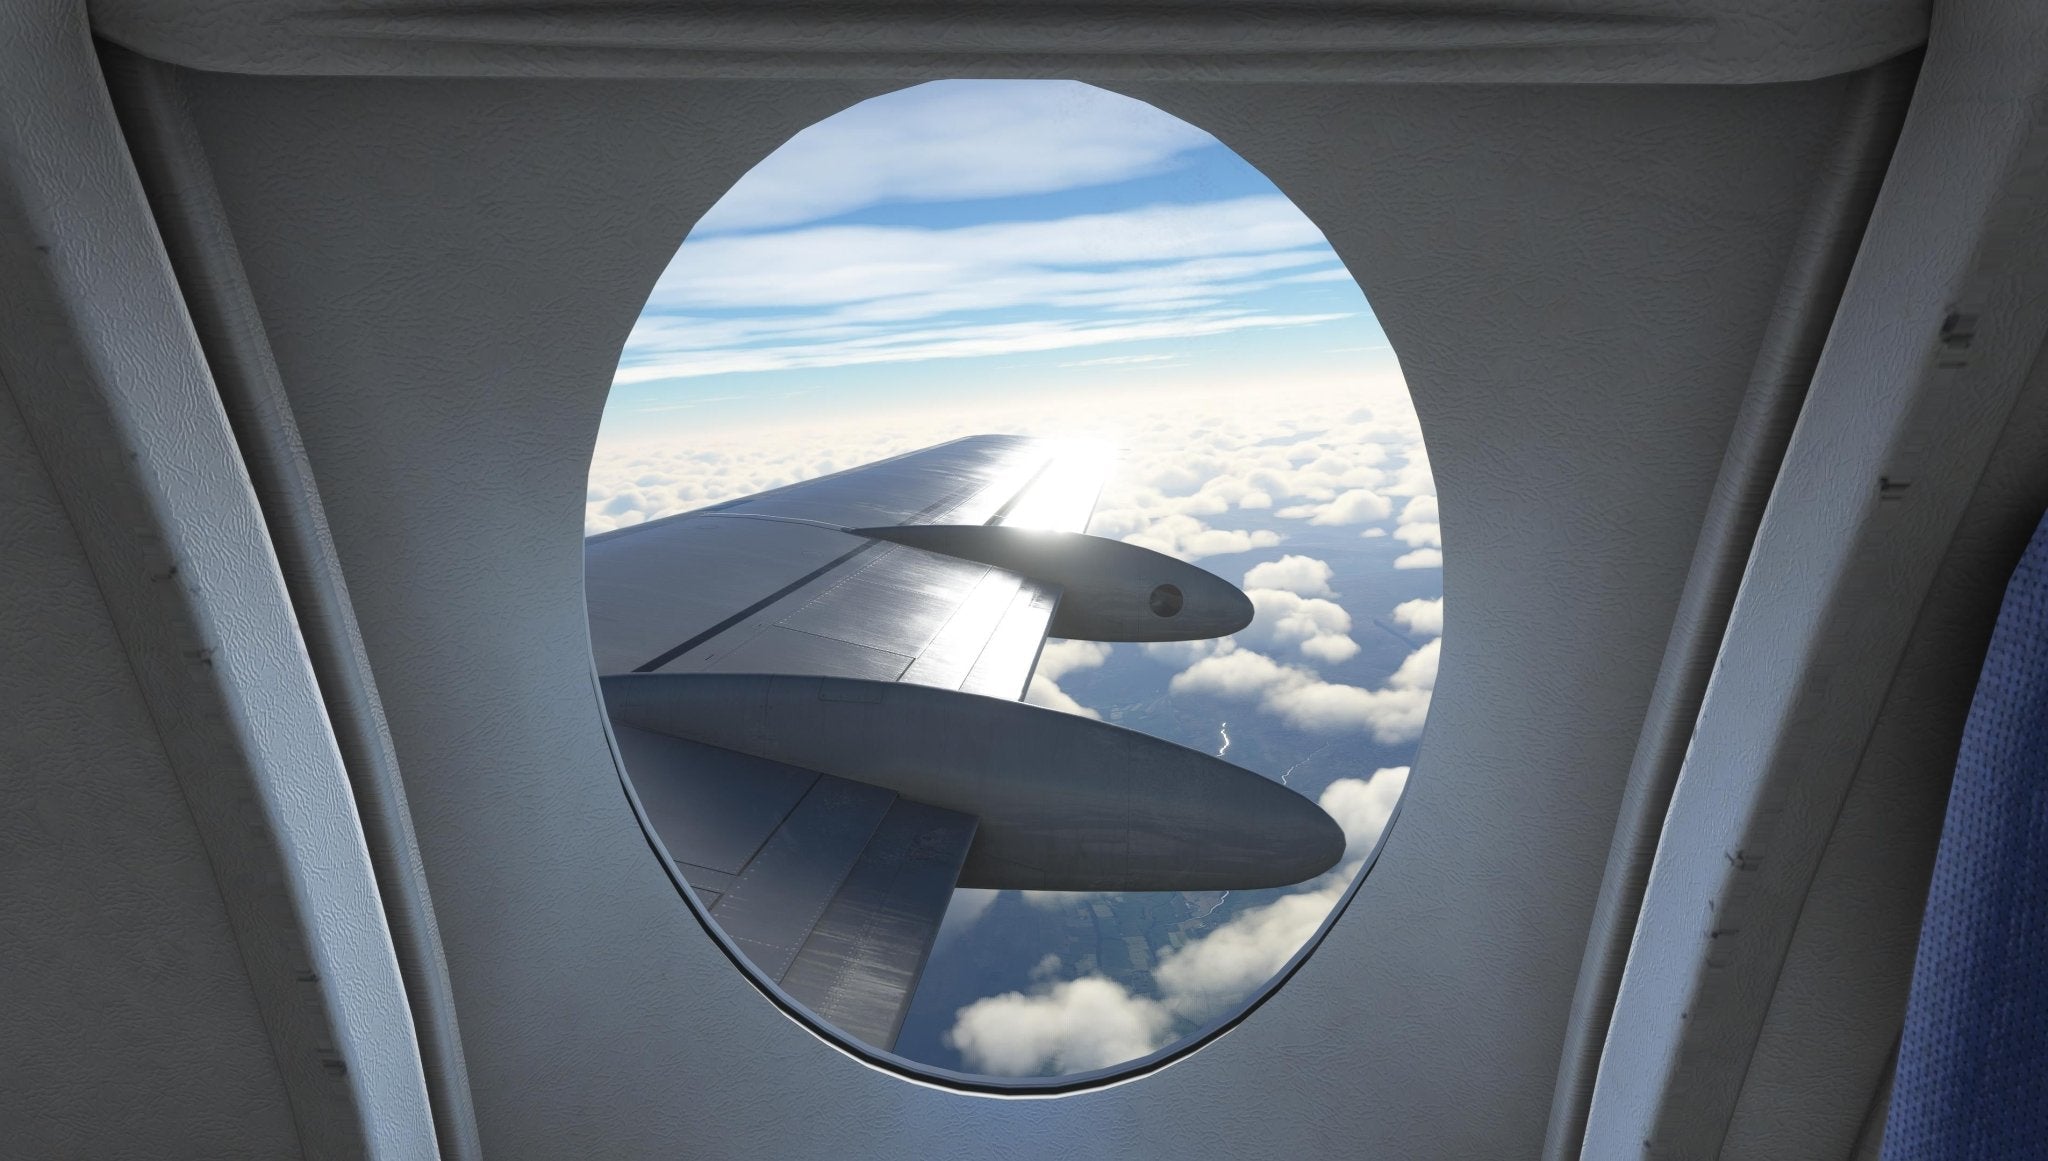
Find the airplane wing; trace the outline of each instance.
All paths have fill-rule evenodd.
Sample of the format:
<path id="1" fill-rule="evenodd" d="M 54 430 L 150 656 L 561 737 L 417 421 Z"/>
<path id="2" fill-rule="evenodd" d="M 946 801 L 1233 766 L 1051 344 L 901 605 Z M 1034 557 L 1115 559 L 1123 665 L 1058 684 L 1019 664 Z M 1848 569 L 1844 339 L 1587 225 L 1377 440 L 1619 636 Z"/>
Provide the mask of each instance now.
<path id="1" fill-rule="evenodd" d="M 726 503 L 592 537 L 586 545 L 586 580 L 594 654 L 600 674 L 639 672 L 775 672 L 907 681 L 1009 697 L 1022 696 L 1059 595 L 1054 586 L 990 566 L 853 534 L 847 529 L 902 525 L 992 525 L 1082 532 L 1093 510 L 1101 468 L 1053 441 L 1012 436 L 975 436 Z"/>
<path id="2" fill-rule="evenodd" d="M 876 1047 L 892 1047 L 955 885 L 1109 890 L 1290 883 L 1322 871 L 1342 853 L 1342 832 L 1310 802 L 1252 773 L 1152 738 L 1054 711 L 1018 705 L 1047 634 L 1110 640 L 1184 639 L 1228 634 L 1250 621 L 1250 604 L 1235 587 L 1192 566 L 1127 544 L 1082 535 L 1101 485 L 1101 456 L 1054 441 L 994 434 L 971 437 L 586 540 L 586 583 L 593 650 L 621 754 L 650 829 L 724 931 L 760 972 L 820 1018 Z"/>

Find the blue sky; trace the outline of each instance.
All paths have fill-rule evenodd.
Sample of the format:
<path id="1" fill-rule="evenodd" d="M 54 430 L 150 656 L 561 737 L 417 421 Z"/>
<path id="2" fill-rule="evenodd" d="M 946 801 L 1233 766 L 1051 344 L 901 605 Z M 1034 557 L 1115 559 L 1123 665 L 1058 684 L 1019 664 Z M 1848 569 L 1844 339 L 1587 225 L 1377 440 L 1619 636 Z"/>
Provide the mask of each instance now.
<path id="1" fill-rule="evenodd" d="M 866 101 L 803 131 L 752 170 L 696 226 L 658 282 L 623 354 L 608 417 L 615 431 L 647 434 L 843 411 L 909 408 L 958 397 L 1209 388 L 1239 384 L 1247 374 L 1327 373 L 1392 356 L 1363 296 L 1317 229 L 1268 180 L 1209 135 L 1141 102 L 1073 82 L 955 81 L 923 85 Z"/>

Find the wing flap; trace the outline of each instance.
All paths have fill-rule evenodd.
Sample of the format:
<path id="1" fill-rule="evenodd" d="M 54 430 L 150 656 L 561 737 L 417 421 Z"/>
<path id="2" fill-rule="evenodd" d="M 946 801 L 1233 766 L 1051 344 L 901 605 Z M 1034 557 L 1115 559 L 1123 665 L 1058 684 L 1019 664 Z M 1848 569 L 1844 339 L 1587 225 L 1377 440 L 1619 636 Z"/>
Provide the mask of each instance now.
<path id="1" fill-rule="evenodd" d="M 758 971 L 815 1014 L 878 1048 L 893 1046 L 977 829 L 969 814 L 904 800 L 893 791 L 614 722 L 614 729 L 636 793 L 662 847 L 727 934 Z"/>
<path id="2" fill-rule="evenodd" d="M 721 927 L 765 976 L 779 981 L 869 843 L 897 796 L 884 788 L 822 775 L 711 908 Z"/>
<path id="3" fill-rule="evenodd" d="M 1017 522 L 1078 532 L 1089 519 L 1099 485 L 1099 468 L 1043 440 L 993 435 L 971 438 L 587 540 L 586 582 L 594 660 L 600 674 L 709 672 L 807 674 L 933 685 L 1009 698 L 1022 696 L 1060 598 L 1060 588 L 985 564 L 851 534 L 848 528 L 928 523 L 969 524 Z M 739 951 L 798 1004 L 873 1046 L 892 1047 L 980 825 L 971 814 L 900 798 L 895 791 L 614 723 L 620 753 L 652 832 Z"/>
<path id="4" fill-rule="evenodd" d="M 821 1017 L 873 1046 L 893 1048 L 977 829 L 971 816 L 898 798 L 780 981 L 785 991 Z"/>

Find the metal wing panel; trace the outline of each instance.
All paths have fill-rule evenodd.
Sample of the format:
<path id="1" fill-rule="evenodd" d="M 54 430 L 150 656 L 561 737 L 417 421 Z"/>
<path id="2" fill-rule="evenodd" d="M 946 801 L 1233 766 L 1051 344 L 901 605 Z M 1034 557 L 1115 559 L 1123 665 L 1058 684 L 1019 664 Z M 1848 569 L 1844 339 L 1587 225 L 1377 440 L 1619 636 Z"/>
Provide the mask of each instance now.
<path id="1" fill-rule="evenodd" d="M 894 1046 L 975 834 L 975 820 L 968 815 L 898 799 L 780 981 L 786 992 L 835 1026 L 877 1047 Z"/>
<path id="2" fill-rule="evenodd" d="M 1019 523 L 1079 531 L 1087 522 L 1100 483 L 1092 467 L 1045 440 L 979 436 L 587 540 L 586 567 L 593 655 L 600 673 L 717 671 L 843 676 L 960 688 L 1007 698 L 1022 696 L 1061 590 L 984 564 L 851 535 L 844 528 L 923 523 Z M 971 815 L 901 799 L 892 791 L 614 723 L 620 752 L 651 828 L 721 927 L 758 970 L 823 1019 L 877 1047 L 892 1047 L 978 828 Z"/>
<path id="3" fill-rule="evenodd" d="M 1059 589 L 1026 580 L 996 624 L 974 664 L 957 688 L 973 693 L 1006 698 L 1023 698 L 1046 637 L 1046 629 L 1058 607 Z"/>
<path id="4" fill-rule="evenodd" d="M 645 814 L 675 859 L 730 877 L 738 875 L 815 784 L 818 773 L 614 722 L 614 734 Z M 722 891 L 725 881 L 713 884 Z M 689 874 L 694 884 L 701 876 Z"/>
<path id="5" fill-rule="evenodd" d="M 722 928 L 766 976 L 779 981 L 867 846 L 897 797 L 892 791 L 859 782 L 822 775 L 725 891 L 712 910 Z"/>
<path id="6" fill-rule="evenodd" d="M 600 672 L 777 672 L 909 681 L 1020 697 L 1057 601 L 1057 590 L 975 563 L 849 535 L 840 529 L 861 524 L 1013 522 L 1077 529 L 1086 523 L 1099 487 L 1099 460 L 1047 440 L 982 435 L 588 540 L 587 583 L 594 658 Z"/>
<path id="7" fill-rule="evenodd" d="M 728 620 L 797 583 L 823 575 L 872 543 L 834 530 L 799 523 L 696 519 L 686 515 L 629 530 L 640 534 L 629 538 L 595 537 L 586 542 L 586 591 L 593 655 L 599 673 L 632 672 L 681 643 L 708 639 L 725 630 Z"/>
<path id="8" fill-rule="evenodd" d="M 841 1029 L 883 1049 L 893 1045 L 977 829 L 972 816 L 900 799 L 893 791 L 614 722 L 614 731 L 645 815 L 664 849 L 743 955 L 794 999 Z"/>
<path id="9" fill-rule="evenodd" d="M 1048 441 L 1019 436 L 987 435 L 969 437 L 692 511 L 589 537 L 591 545 L 636 539 L 664 525 L 720 514 L 815 522 L 835 527 L 931 522 L 938 513 L 952 513 L 955 519 L 979 523 L 1010 502 L 1045 464 L 1054 448 Z M 995 499 L 976 506 L 976 497 L 990 492 Z"/>

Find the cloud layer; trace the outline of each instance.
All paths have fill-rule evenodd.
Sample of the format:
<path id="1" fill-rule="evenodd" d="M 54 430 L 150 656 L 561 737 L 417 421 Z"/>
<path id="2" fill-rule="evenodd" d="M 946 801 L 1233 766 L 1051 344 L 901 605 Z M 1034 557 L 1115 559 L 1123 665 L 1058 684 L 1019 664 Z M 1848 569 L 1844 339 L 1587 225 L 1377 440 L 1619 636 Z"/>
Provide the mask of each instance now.
<path id="1" fill-rule="evenodd" d="M 1024 700 L 1032 704 L 1064 711 L 1099 720 L 1101 715 L 1096 711 L 1080 704 L 1060 688 L 1057 682 L 1069 672 L 1098 668 L 1109 658 L 1111 648 L 1107 643 L 1059 640 L 1047 642 L 1041 652 Z"/>
<path id="2" fill-rule="evenodd" d="M 1099 974 L 1068 980 L 1048 979 L 1043 960 L 1034 974 L 1039 981 L 1029 992 L 1010 991 L 959 1008 L 946 1040 L 975 1072 L 1013 1076 L 1055 1074 L 1106 1067 L 1154 1052 L 1196 1027 L 1238 1007 L 1285 966 L 1323 924 L 1384 829 L 1407 782 L 1407 766 L 1380 769 L 1369 779 L 1338 779 L 1318 801 L 1344 828 L 1348 844 L 1344 864 L 1297 891 L 1244 911 L 1180 949 L 1163 951 L 1153 976 L 1158 996 L 1140 995 Z"/>
<path id="3" fill-rule="evenodd" d="M 1377 741 L 1390 744 L 1412 741 L 1421 735 L 1433 692 L 1439 643 L 1433 640 L 1410 655 L 1380 688 L 1372 689 L 1327 681 L 1308 667 L 1283 663 L 1257 651 L 1227 645 L 1193 663 L 1171 680 L 1170 687 L 1175 693 L 1201 694 L 1255 702 L 1260 708 L 1300 728 L 1328 732 L 1355 729 L 1368 730 Z"/>

